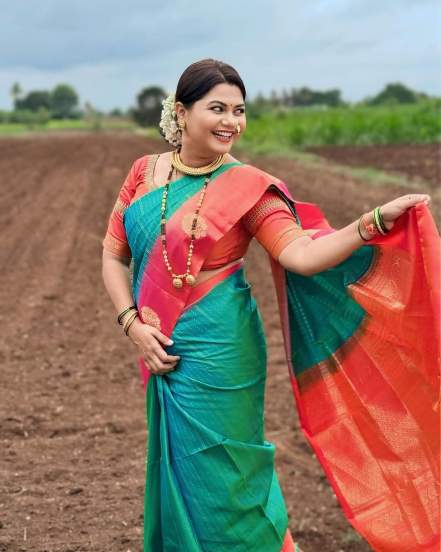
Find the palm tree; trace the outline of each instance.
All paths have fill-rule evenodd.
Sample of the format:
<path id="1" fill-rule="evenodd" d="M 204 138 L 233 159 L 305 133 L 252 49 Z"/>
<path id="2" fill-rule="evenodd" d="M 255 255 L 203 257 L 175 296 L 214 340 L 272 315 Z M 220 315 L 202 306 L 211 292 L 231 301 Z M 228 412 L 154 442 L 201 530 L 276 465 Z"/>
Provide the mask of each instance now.
<path id="1" fill-rule="evenodd" d="M 14 109 L 16 109 L 16 105 L 18 100 L 22 94 L 22 89 L 19 83 L 15 81 L 10 90 L 10 95 L 12 96 L 14 107 Z"/>

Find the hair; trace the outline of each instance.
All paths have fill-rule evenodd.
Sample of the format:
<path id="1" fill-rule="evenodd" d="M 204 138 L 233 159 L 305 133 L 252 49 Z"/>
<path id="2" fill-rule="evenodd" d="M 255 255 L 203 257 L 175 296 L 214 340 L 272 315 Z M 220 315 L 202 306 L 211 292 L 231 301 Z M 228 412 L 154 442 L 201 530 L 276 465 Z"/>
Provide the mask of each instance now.
<path id="1" fill-rule="evenodd" d="M 193 63 L 186 68 L 179 79 L 175 95 L 175 102 L 181 102 L 188 109 L 197 101 L 207 94 L 212 88 L 218 84 L 227 83 L 238 86 L 242 93 L 245 102 L 246 92 L 245 86 L 238 72 L 230 65 L 221 61 L 210 58 L 207 58 Z"/>

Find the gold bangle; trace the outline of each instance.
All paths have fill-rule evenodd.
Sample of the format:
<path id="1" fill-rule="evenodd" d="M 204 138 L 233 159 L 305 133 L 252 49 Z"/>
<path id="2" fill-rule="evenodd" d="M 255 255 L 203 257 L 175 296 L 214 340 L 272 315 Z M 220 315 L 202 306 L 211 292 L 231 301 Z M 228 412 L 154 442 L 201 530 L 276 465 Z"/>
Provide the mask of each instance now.
<path id="1" fill-rule="evenodd" d="M 122 325 L 122 320 L 125 315 L 129 312 L 134 309 L 136 310 L 136 306 L 134 304 L 121 311 L 118 315 L 117 320 L 120 325 Z"/>
<path id="2" fill-rule="evenodd" d="M 124 315 L 121 320 L 121 325 L 125 326 L 124 325 L 131 317 L 134 313 L 138 313 L 137 309 L 135 308 L 136 309 L 132 309 L 126 313 Z"/>
<path id="3" fill-rule="evenodd" d="M 139 316 L 137 311 L 131 315 L 131 317 L 126 320 L 123 327 L 125 334 L 128 335 L 127 333 L 128 329 L 135 319 L 136 318 Z"/>
<path id="4" fill-rule="evenodd" d="M 137 317 L 136 315 L 133 319 L 128 325 L 124 331 L 125 331 L 126 336 L 128 336 L 128 334 L 129 328 L 130 328 L 134 321 Z"/>
<path id="5" fill-rule="evenodd" d="M 128 333 L 129 329 L 133 323 L 134 321 L 138 316 L 139 315 L 136 315 L 127 323 L 124 329 L 124 333 L 128 336 Z"/>
<path id="6" fill-rule="evenodd" d="M 371 241 L 363 236 L 361 232 L 360 226 L 361 220 L 364 215 L 361 215 L 361 216 L 358 221 L 358 224 L 357 229 L 360 236 L 363 241 Z"/>
<path id="7" fill-rule="evenodd" d="M 123 326 L 124 328 L 128 322 L 138 315 L 138 312 L 136 311 L 134 311 L 130 313 L 124 321 Z"/>
<path id="8" fill-rule="evenodd" d="M 369 224 L 368 225 L 364 219 L 366 213 L 362 215 L 362 220 L 365 231 L 372 237 L 369 239 L 373 239 L 379 233 L 374 223 L 375 221 L 375 216 L 373 215 L 373 222 Z"/>

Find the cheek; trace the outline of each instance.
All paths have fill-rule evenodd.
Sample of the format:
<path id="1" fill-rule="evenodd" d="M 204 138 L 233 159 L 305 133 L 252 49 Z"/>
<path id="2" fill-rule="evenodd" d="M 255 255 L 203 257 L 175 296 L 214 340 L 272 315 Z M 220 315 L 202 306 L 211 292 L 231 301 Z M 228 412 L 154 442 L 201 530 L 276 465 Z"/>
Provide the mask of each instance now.
<path id="1" fill-rule="evenodd" d="M 212 131 L 218 124 L 219 118 L 212 114 L 208 114 L 203 116 L 196 118 L 192 122 L 193 128 L 197 134 L 206 134 L 207 131 Z"/>

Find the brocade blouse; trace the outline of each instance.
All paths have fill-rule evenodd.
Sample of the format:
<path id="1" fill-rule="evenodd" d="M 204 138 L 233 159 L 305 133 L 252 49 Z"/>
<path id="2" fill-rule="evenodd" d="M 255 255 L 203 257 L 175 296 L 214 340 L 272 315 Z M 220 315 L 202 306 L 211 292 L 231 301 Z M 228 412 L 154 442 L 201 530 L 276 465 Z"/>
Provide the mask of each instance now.
<path id="1" fill-rule="evenodd" d="M 275 191 L 267 190 L 258 201 L 215 245 L 200 270 L 211 270 L 225 265 L 244 256 L 253 237 L 258 241 L 273 258 L 277 260 L 280 254 L 285 247 L 297 238 L 308 235 L 297 223 L 294 216 L 283 199 Z M 130 204 L 153 189 L 153 172 L 158 155 L 147 155 L 135 160 L 120 190 L 114 206 L 109 218 L 107 230 L 102 244 L 105 249 L 115 255 L 130 259 L 132 255 L 127 239 L 123 222 L 124 212 Z"/>

